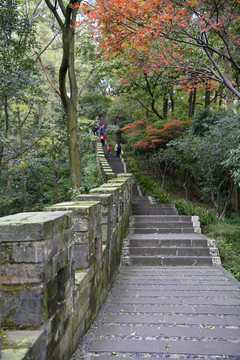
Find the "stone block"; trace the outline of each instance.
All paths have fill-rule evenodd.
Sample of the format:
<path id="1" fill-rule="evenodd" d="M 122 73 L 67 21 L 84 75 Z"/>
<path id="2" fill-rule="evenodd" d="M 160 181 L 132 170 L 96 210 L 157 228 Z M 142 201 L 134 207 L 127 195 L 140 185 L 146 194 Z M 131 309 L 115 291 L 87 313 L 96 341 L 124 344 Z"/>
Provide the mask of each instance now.
<path id="1" fill-rule="evenodd" d="M 42 263 L 44 260 L 44 247 L 42 243 L 43 242 L 22 242 L 18 243 L 12 242 L 10 243 L 2 243 L 1 246 L 2 259 L 2 264 L 9 263 Z"/>
<path id="2" fill-rule="evenodd" d="M 2 322 L 3 326 L 7 328 L 9 325 L 14 326 L 39 326 L 44 323 L 43 306 L 43 285 L 38 286 L 36 285 L 14 285 L 3 285 L 1 290 L 3 295 L 1 304 L 2 308 L 1 310 L 2 314 Z"/>
<path id="3" fill-rule="evenodd" d="M 22 264 L 24 263 L 16 264 L 10 264 L 6 263 L 5 266 L 1 268 L 1 278 L 2 284 L 15 284 L 36 283 L 42 283 L 44 280 L 44 265 L 42 264 Z"/>
<path id="4" fill-rule="evenodd" d="M 81 245 L 75 245 L 74 252 L 75 261 L 76 269 L 85 269 L 89 267 L 89 248 L 85 246 Z"/>
<path id="5" fill-rule="evenodd" d="M 0 242 L 8 242 L 33 241 L 45 239 L 51 239 L 54 233 L 59 231 L 59 227 L 68 228 L 72 227 L 70 216 L 67 216 L 66 212 L 60 212 L 53 214 L 54 213 L 47 214 L 43 212 L 29 213 L 25 212 L 7 216 L 0 218 Z"/>
<path id="6" fill-rule="evenodd" d="M 80 323 L 78 327 L 75 329 L 74 334 L 72 341 L 73 352 L 74 351 L 76 350 L 79 343 L 86 331 L 85 322 L 84 318 Z"/>

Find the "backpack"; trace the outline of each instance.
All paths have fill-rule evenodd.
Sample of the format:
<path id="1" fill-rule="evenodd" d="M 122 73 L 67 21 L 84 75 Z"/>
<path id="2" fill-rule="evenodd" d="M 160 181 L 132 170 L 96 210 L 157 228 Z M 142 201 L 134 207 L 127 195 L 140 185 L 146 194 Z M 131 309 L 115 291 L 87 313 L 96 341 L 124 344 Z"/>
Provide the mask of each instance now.
<path id="1" fill-rule="evenodd" d="M 121 151 L 121 145 L 119 144 L 117 144 L 117 150 L 120 151 Z"/>

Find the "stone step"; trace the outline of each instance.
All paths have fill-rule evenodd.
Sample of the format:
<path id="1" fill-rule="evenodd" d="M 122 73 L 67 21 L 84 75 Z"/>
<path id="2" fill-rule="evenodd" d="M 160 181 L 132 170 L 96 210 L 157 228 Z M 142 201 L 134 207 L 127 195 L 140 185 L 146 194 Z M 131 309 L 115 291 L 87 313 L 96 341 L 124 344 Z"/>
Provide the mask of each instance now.
<path id="1" fill-rule="evenodd" d="M 141 208 L 136 209 L 132 208 L 132 214 L 135 215 L 177 215 L 176 211 L 175 211 L 172 209 L 157 209 L 151 208 L 147 209 Z"/>
<path id="2" fill-rule="evenodd" d="M 138 194 L 138 190 L 136 188 L 135 193 L 138 195 L 134 196 L 133 197 L 132 202 L 137 204 L 140 203 L 149 202 L 149 197 L 147 196 L 141 196 L 141 198 Z"/>
<path id="3" fill-rule="evenodd" d="M 135 215 L 178 215 L 177 211 L 175 207 L 170 205 L 171 204 L 153 204 L 147 203 L 149 204 L 143 203 L 145 204 L 138 203 L 140 204 L 133 203 L 132 206 L 132 213 Z"/>
<path id="4" fill-rule="evenodd" d="M 207 240 L 205 239 L 192 239 L 194 240 L 188 239 L 159 239 L 161 240 L 155 239 L 131 239 L 130 237 L 130 247 L 142 247 L 146 246 L 153 247 L 162 246 L 167 247 L 165 246 L 174 247 L 195 247 L 193 246 L 200 247 L 206 247 L 207 245 Z"/>
<path id="5" fill-rule="evenodd" d="M 209 249 L 208 247 L 168 247 L 160 246 L 158 247 L 130 247 L 129 251 L 129 255 L 132 256 L 210 256 Z"/>
<path id="6" fill-rule="evenodd" d="M 170 222 L 136 222 L 134 223 L 134 227 L 135 229 L 154 228 L 160 229 L 163 228 L 171 229 L 180 228 L 193 228 L 193 226 L 192 222 L 186 222 L 180 221 L 182 222 L 176 222 L 172 221 Z"/>
<path id="7" fill-rule="evenodd" d="M 175 228 L 170 228 L 166 227 L 162 228 L 158 227 L 159 228 L 134 228 L 133 231 L 134 234 L 182 234 L 186 233 L 191 234 L 189 233 L 194 233 L 194 229 L 192 228 L 181 228 L 183 227 Z"/>
<path id="8" fill-rule="evenodd" d="M 170 256 L 166 257 L 162 256 L 158 257 L 154 256 L 131 256 L 131 263 L 132 265 L 143 266 L 211 266 L 212 264 L 212 260 L 210 256 Z"/>
<path id="9" fill-rule="evenodd" d="M 191 216 L 177 215 L 135 215 L 133 216 L 135 223 L 145 222 L 149 223 L 156 222 L 192 222 L 192 218 Z"/>
<path id="10" fill-rule="evenodd" d="M 135 208 L 137 208 L 141 207 L 139 208 L 150 209 L 169 209 L 176 210 L 175 206 L 173 204 L 163 203 L 165 204 L 160 204 L 152 203 L 154 204 L 149 203 L 145 204 L 141 204 L 135 203 L 137 204 L 133 204 L 134 209 Z"/>

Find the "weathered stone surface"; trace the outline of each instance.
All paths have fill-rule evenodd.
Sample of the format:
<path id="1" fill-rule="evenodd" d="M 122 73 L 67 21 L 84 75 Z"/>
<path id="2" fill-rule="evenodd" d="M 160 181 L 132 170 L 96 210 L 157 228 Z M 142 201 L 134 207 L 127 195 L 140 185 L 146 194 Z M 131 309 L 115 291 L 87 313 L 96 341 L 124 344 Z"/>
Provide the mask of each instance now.
<path id="1" fill-rule="evenodd" d="M 9 360 L 33 360 L 31 359 L 38 360 L 46 360 L 46 334 L 44 330 L 35 330 L 28 331 L 21 330 L 13 331 L 7 331 L 5 335 L 4 343 L 7 349 L 2 350 L 2 359 Z"/>
<path id="2" fill-rule="evenodd" d="M 26 264 L 20 263 L 22 264 L 6 264 L 1 270 L 1 278 L 2 284 L 14 284 L 35 283 L 42 283 L 44 280 L 44 268 L 43 264 Z"/>
<path id="3" fill-rule="evenodd" d="M 26 326 L 26 325 L 33 326 L 38 326 L 44 323 L 43 308 L 43 285 L 33 285 L 21 286 L 19 285 L 13 286 L 8 285 L 2 287 L 2 294 L 4 294 L 1 305 L 2 318 L 2 322 L 3 326 L 8 327 L 9 324 L 15 325 Z"/>
<path id="4" fill-rule="evenodd" d="M 27 348 L 16 349 L 12 348 L 8 349 L 3 349 L 1 353 L 2 357 L 1 359 L 4 360 L 24 360 L 22 359 L 30 360 L 30 356 L 28 356 L 29 350 L 28 346 Z"/>
<path id="5" fill-rule="evenodd" d="M 9 242 L 30 241 L 46 239 L 50 239 L 54 233 L 58 232 L 58 228 L 62 226 L 69 229 L 72 225 L 70 215 L 65 212 L 60 212 L 47 214 L 43 212 L 31 213 L 26 212 L 7 216 L 0 218 L 0 242 Z"/>
<path id="6" fill-rule="evenodd" d="M 74 249 L 75 259 L 76 269 L 85 269 L 89 267 L 89 251 L 88 247 L 81 245 L 75 245 Z"/>
<path id="7" fill-rule="evenodd" d="M 22 242 L 18 243 L 13 242 L 9 243 L 2 243 L 1 246 L 2 259 L 2 264 L 7 263 L 42 263 L 44 260 L 44 243 L 42 242 Z"/>

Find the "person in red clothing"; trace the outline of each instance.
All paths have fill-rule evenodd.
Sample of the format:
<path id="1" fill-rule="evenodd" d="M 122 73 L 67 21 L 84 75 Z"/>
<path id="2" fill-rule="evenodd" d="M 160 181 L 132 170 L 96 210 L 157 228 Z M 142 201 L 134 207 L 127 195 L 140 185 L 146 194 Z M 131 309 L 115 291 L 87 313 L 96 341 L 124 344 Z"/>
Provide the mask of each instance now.
<path id="1" fill-rule="evenodd" d="M 108 145 L 108 155 L 112 154 L 111 153 L 111 145 Z"/>
<path id="2" fill-rule="evenodd" d="M 103 135 L 102 134 L 100 138 L 101 140 L 102 145 L 104 148 L 105 142 L 105 136 Z"/>

